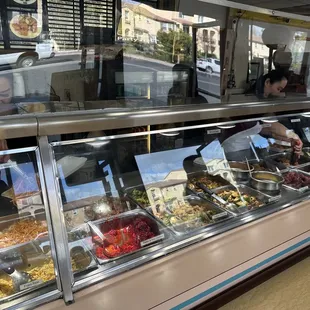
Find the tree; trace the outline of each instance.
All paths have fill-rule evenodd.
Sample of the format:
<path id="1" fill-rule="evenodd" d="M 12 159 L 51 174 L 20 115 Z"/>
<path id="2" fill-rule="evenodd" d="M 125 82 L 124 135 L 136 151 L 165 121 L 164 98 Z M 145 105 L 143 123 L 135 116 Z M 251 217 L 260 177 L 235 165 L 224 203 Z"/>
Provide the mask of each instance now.
<path id="1" fill-rule="evenodd" d="M 184 54 L 188 56 L 190 56 L 191 52 L 192 42 L 192 38 L 189 34 L 182 31 L 176 31 L 170 30 L 169 32 L 159 31 L 158 31 L 157 35 L 157 39 L 160 46 L 160 47 L 159 51 L 163 52 L 169 55 L 171 55 L 171 58 L 172 62 L 175 62 L 175 56 L 179 54 Z"/>

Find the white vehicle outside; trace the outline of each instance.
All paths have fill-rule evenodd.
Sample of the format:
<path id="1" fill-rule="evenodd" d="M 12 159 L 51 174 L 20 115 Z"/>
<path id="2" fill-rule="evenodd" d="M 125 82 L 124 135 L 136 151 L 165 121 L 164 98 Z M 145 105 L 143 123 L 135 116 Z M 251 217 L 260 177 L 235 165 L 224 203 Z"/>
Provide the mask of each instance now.
<path id="1" fill-rule="evenodd" d="M 55 55 L 53 49 L 53 40 L 46 40 L 36 44 L 35 50 L 29 50 L 17 51 L 12 53 L 4 54 L 0 54 L 0 66 L 7 65 L 15 65 L 21 68 L 31 67 L 35 65 L 37 61 L 54 57 Z"/>
<path id="2" fill-rule="evenodd" d="M 207 58 L 205 59 L 198 59 L 197 61 L 197 65 L 196 65 L 199 70 L 201 70 L 205 71 L 209 73 L 220 73 L 220 61 L 217 59 L 211 58 Z"/>

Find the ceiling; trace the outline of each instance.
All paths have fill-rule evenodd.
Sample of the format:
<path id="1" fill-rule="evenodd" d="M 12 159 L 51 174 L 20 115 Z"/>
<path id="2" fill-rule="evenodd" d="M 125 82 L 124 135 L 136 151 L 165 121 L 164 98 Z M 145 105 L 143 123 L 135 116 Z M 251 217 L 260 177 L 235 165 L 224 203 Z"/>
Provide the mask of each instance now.
<path id="1" fill-rule="evenodd" d="M 271 9 L 283 11 L 297 14 L 310 15 L 310 0 L 256 0 L 231 0 L 234 2 L 261 7 L 269 9 Z"/>

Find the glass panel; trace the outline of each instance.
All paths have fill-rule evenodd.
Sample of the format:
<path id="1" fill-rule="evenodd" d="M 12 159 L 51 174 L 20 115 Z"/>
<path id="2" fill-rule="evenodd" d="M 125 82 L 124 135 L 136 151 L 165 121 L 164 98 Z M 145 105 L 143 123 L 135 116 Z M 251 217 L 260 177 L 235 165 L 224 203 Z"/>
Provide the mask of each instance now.
<path id="1" fill-rule="evenodd" d="M 32 291 L 42 289 L 45 291 L 56 289 L 55 277 L 55 269 L 51 253 L 51 244 L 49 236 L 46 212 L 46 207 L 43 201 L 41 182 L 38 172 L 37 159 L 35 151 L 21 151 L 17 150 L 16 153 L 12 152 L 8 155 L 1 154 L 0 174 L 1 178 L 0 183 L 0 198 L 1 202 L 0 219 L 0 263 L 1 267 L 0 276 L 0 303 L 4 305 L 7 301 L 24 295 Z"/>
<path id="2" fill-rule="evenodd" d="M 73 232 L 88 256 L 87 263 L 77 271 L 88 269 L 93 273 L 127 263 L 136 258 L 147 260 L 167 252 L 161 250 L 169 245 L 169 252 L 178 249 L 188 242 L 195 242 L 241 225 L 248 221 L 257 219 L 275 212 L 284 206 L 289 206 L 291 201 L 300 201 L 308 195 L 310 183 L 310 159 L 307 153 L 310 143 L 309 130 L 310 126 L 308 114 L 289 117 L 282 117 L 274 115 L 262 115 L 257 119 L 247 120 L 223 120 L 219 123 L 176 124 L 155 126 L 134 128 L 121 131 L 109 131 L 101 132 L 102 137 L 68 141 L 64 144 L 56 142 L 53 147 L 60 177 L 59 181 L 67 229 L 70 236 Z M 86 275 L 75 272 L 76 279 Z M 190 130 L 183 128 L 191 124 Z"/>

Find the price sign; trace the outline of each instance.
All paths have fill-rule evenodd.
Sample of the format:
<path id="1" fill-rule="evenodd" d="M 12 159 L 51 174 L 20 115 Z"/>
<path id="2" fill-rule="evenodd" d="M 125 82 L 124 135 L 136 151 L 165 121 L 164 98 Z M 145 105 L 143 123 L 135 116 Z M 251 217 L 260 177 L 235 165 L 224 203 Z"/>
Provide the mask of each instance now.
<path id="1" fill-rule="evenodd" d="M 223 212 L 212 216 L 212 219 L 215 220 L 225 217 L 229 216 L 228 215 L 228 213 L 227 212 Z"/>
<path id="2" fill-rule="evenodd" d="M 142 248 L 143 247 L 153 243 L 162 240 L 160 239 L 164 239 L 164 234 L 160 234 L 162 235 L 159 235 L 155 237 L 151 238 L 141 242 L 140 244 Z"/>

